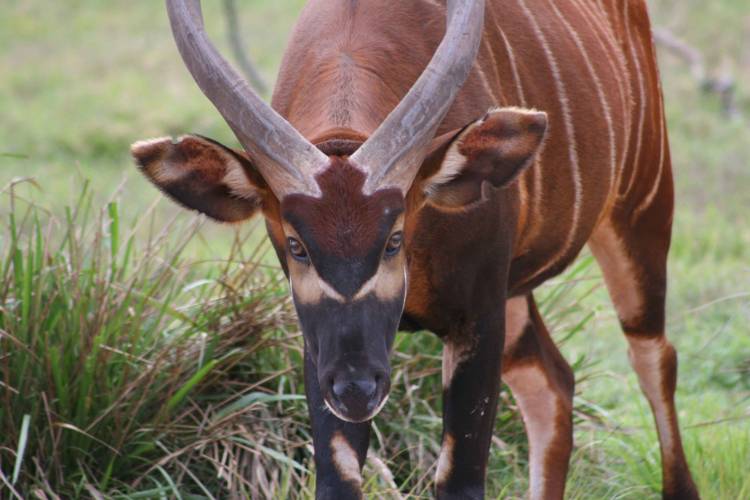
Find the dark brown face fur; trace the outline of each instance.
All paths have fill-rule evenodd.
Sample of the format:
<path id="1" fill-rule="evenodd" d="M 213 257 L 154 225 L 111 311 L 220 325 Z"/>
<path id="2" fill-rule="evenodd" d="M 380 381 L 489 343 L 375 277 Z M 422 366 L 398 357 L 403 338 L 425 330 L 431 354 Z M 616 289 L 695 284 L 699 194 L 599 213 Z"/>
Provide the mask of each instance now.
<path id="1" fill-rule="evenodd" d="M 282 219 L 291 225 L 305 246 L 320 277 L 345 297 L 352 297 L 378 269 L 386 242 L 392 231 L 397 219 L 404 211 L 404 201 L 400 192 L 394 189 L 378 191 L 369 197 L 361 192 L 366 178 L 364 173 L 337 157 L 333 157 L 331 166 L 316 178 L 324 196 L 319 199 L 304 195 L 290 195 L 282 201 Z"/>
<path id="2" fill-rule="evenodd" d="M 393 252 L 389 244 L 393 235 L 402 231 L 405 206 L 403 195 L 397 189 L 385 189 L 366 196 L 362 191 L 366 176 L 342 157 L 332 156 L 330 166 L 315 178 L 323 195 L 319 198 L 298 194 L 289 195 L 280 202 L 280 213 L 285 241 L 276 241 L 277 250 L 285 263 L 295 304 L 306 342 L 316 366 L 318 378 L 326 403 L 341 419 L 359 421 L 372 417 L 384 400 L 389 388 L 389 354 L 403 309 L 406 289 L 406 262 L 403 251 Z M 289 247 L 290 237 L 303 245 L 306 256 L 294 255 Z"/>

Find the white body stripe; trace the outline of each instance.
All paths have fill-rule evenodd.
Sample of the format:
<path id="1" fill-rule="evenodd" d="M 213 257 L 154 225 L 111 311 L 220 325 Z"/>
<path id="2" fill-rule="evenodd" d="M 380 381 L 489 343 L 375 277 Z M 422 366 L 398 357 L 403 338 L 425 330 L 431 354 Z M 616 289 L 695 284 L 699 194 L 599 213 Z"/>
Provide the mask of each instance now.
<path id="1" fill-rule="evenodd" d="M 574 242 L 580 216 L 582 196 L 582 188 L 578 153 L 576 149 L 576 136 L 569 102 L 567 96 L 567 91 L 554 55 L 551 50 L 547 39 L 533 15 L 526 5 L 525 0 L 518 0 L 519 5 L 529 21 L 535 35 L 539 41 L 545 54 L 553 76 L 555 87 L 561 107 L 567 137 L 568 151 L 574 191 L 574 198 L 571 228 L 564 245 L 556 258 L 550 259 L 549 263 L 537 272 L 535 276 L 541 274 L 556 264 L 560 258 L 568 253 Z"/>
<path id="2" fill-rule="evenodd" d="M 633 164 L 636 168 L 640 163 L 640 156 L 642 144 L 642 138 L 646 112 L 646 98 L 644 84 L 642 77 L 641 68 L 637 53 L 635 51 L 631 30 L 628 7 L 628 2 L 623 2 L 624 6 L 624 15 L 629 48 L 631 56 L 633 60 L 635 76 L 638 82 L 639 102 L 639 113 L 637 135 L 637 142 Z M 631 176 L 627 187 L 625 193 L 630 192 L 637 177 L 637 170 L 634 170 Z"/>
<path id="3" fill-rule="evenodd" d="M 502 38 L 508 55 L 508 59 L 511 66 L 516 89 L 519 101 L 522 106 L 526 107 L 527 105 L 522 86 L 513 49 L 508 40 L 504 32 L 500 29 L 499 30 Z"/>
<path id="4" fill-rule="evenodd" d="M 629 144 L 632 126 L 632 115 L 631 111 L 632 101 L 628 68 L 621 49 L 612 32 L 612 25 L 605 9 L 587 9 L 580 0 L 573 0 L 572 3 L 583 17 L 593 26 L 598 27 L 593 32 L 599 43 L 608 55 L 606 58 L 613 75 L 625 75 L 615 78 L 619 93 L 619 102 L 623 116 L 623 125 L 620 129 L 622 135 L 620 143 L 624 146 L 620 150 L 621 157 L 616 161 L 619 167 L 623 166 L 627 153 L 627 145 Z"/>
<path id="5" fill-rule="evenodd" d="M 604 114 L 604 118 L 607 125 L 607 132 L 610 149 L 610 189 L 614 185 L 617 172 L 617 155 L 614 129 L 611 110 L 610 106 L 603 89 L 601 81 L 578 34 L 559 10 L 556 6 L 554 0 L 548 0 L 550 5 L 558 18 L 569 32 L 573 40 L 580 52 L 595 85 L 598 97 L 600 101 Z"/>
<path id="6" fill-rule="evenodd" d="M 541 178 L 539 166 L 539 155 L 537 155 L 532 166 L 529 170 L 536 170 L 530 174 L 526 173 L 519 176 L 519 187 L 521 198 L 520 203 L 522 212 L 519 217 L 523 221 L 528 224 L 530 212 L 534 214 L 536 220 L 540 220 L 541 210 Z M 498 30 L 501 35 L 511 69 L 517 95 L 518 102 L 524 107 L 528 106 L 524 92 L 513 49 L 506 36 L 503 30 L 498 25 Z M 534 189 L 535 197 L 532 204 L 529 196 L 528 179 L 529 175 L 533 176 L 535 184 Z"/>
<path id="7" fill-rule="evenodd" d="M 650 206 L 659 191 L 661 185 L 662 177 L 664 173 L 664 167 L 667 145 L 667 134 L 664 121 L 664 112 L 662 107 L 660 105 L 659 114 L 659 128 L 658 128 L 660 135 L 660 154 L 657 174 L 650 191 L 646 196 L 640 206 L 634 210 L 634 214 L 637 216 Z"/>

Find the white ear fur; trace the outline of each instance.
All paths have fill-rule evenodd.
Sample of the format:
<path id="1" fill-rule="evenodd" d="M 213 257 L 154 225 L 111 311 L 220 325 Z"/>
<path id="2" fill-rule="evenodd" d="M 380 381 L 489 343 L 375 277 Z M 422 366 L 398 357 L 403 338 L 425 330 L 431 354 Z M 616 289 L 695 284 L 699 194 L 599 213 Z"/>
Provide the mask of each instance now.
<path id="1" fill-rule="evenodd" d="M 453 142 L 446 153 L 442 163 L 438 172 L 427 181 L 424 190 L 427 195 L 432 195 L 439 186 L 446 184 L 458 177 L 466 166 L 466 157 L 461 154 L 459 150 L 459 146 L 464 137 L 467 135 L 476 124 L 472 124 L 463 131 Z"/>
<path id="2" fill-rule="evenodd" d="M 252 199 L 258 196 L 258 188 L 250 182 L 244 168 L 237 159 L 225 152 L 221 152 L 226 158 L 226 166 L 227 172 L 222 180 L 227 186 L 232 194 L 240 198 L 247 199 Z"/>
<path id="3" fill-rule="evenodd" d="M 143 169 L 150 166 L 140 162 L 142 158 L 148 158 L 153 150 L 163 150 L 166 145 L 175 145 L 182 141 L 186 136 L 182 136 L 176 139 L 169 136 L 164 136 L 156 138 L 141 140 L 133 143 L 130 148 L 131 155 L 137 160 L 138 166 Z M 170 162 L 166 161 L 161 161 L 158 168 L 151 169 L 151 174 L 154 180 L 158 183 L 170 183 L 175 182 L 184 177 L 186 173 L 183 169 L 177 168 Z"/>
<path id="4" fill-rule="evenodd" d="M 170 136 L 163 136 L 155 138 L 140 140 L 135 142 L 130 146 L 130 150 L 133 156 L 139 156 L 141 152 L 166 142 L 170 142 L 175 143 L 175 140 Z M 177 140 L 178 142 L 181 138 Z"/>
<path id="5" fill-rule="evenodd" d="M 131 154 L 136 158 L 148 157 L 149 150 L 164 149 L 178 145 L 186 140 L 196 141 L 210 148 L 220 156 L 226 166 L 226 173 L 222 180 L 233 195 L 243 199 L 254 199 L 257 195 L 257 189 L 249 180 L 242 164 L 230 153 L 220 146 L 199 136 L 191 135 L 184 135 L 175 139 L 168 136 L 138 141 L 131 145 Z M 176 182 L 190 174 L 190 170 L 164 158 L 159 163 L 158 168 L 152 169 L 151 174 L 155 181 L 160 184 L 167 184 Z"/>

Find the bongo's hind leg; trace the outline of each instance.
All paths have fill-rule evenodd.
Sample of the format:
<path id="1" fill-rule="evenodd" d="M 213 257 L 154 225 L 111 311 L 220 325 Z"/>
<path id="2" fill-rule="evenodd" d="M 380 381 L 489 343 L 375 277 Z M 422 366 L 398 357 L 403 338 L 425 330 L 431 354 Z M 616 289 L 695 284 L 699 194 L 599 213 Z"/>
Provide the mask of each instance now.
<path id="1" fill-rule="evenodd" d="M 573 439 L 572 432 L 572 401 L 574 390 L 574 377 L 571 369 L 552 341 L 531 295 L 509 299 L 506 304 L 506 340 L 502 365 L 502 379 L 511 389 L 521 411 L 529 442 L 530 484 L 529 496 L 531 500 L 554 500 L 563 498 Z"/>
<path id="2" fill-rule="evenodd" d="M 598 228 L 589 244 L 603 272 L 607 286 L 629 345 L 629 359 L 638 377 L 640 386 L 651 406 L 659 437 L 662 461 L 663 499 L 695 499 L 699 497 L 685 458 L 674 401 L 677 376 L 677 353 L 665 334 L 665 302 L 667 283 L 667 261 L 671 232 L 671 197 L 667 196 L 640 212 L 640 218 L 613 215 Z"/>

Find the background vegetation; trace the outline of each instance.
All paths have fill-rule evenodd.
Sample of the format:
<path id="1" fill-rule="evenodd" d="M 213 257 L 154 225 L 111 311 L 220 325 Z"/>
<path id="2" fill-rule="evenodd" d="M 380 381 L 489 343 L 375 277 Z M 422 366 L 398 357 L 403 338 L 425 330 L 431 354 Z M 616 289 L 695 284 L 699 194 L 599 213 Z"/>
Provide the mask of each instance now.
<path id="1" fill-rule="evenodd" d="M 0 473 L 0 498 L 143 498 L 308 497 L 314 490 L 309 432 L 299 366 L 301 343 L 281 278 L 256 223 L 238 227 L 218 226 L 177 210 L 136 174 L 126 152 L 131 141 L 152 136 L 196 132 L 233 144 L 231 133 L 194 85 L 174 50 L 161 2 L 122 2 L 21 0 L 5 4 L 0 19 Z M 683 61 L 664 51 L 660 57 L 678 191 L 669 301 L 669 332 L 680 353 L 679 409 L 687 451 L 698 484 L 706 499 L 750 498 L 750 223 L 750 85 L 750 7 L 745 0 L 651 0 L 653 21 L 701 50 L 710 74 L 736 81 L 737 116 L 726 117 L 719 98 L 703 91 Z M 657 498 L 660 480 L 658 448 L 650 413 L 626 360 L 626 347 L 596 269 L 586 254 L 567 275 L 539 291 L 551 328 L 577 373 L 576 446 L 568 486 L 569 498 Z M 375 421 L 372 454 L 366 468 L 366 487 L 373 497 L 429 497 L 439 439 L 439 342 L 428 334 L 398 336 L 391 403 Z M 240 23 L 251 55 L 267 80 L 272 82 L 286 38 L 303 0 L 243 2 Z M 521 425 L 508 392 L 503 392 L 487 487 L 491 498 L 521 498 L 526 490 L 526 446 Z M 208 29 L 225 50 L 223 20 L 218 2 L 204 2 Z"/>

